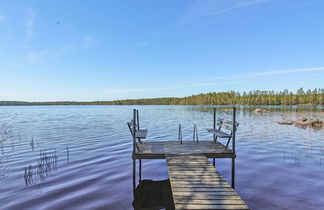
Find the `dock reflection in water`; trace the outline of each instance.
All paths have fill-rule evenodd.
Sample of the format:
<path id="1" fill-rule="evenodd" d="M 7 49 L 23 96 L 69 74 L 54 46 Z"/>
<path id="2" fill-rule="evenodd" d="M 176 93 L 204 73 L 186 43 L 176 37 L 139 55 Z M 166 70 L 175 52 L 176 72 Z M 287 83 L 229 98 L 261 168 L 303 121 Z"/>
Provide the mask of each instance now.
<path id="1" fill-rule="evenodd" d="M 171 187 L 169 179 L 165 180 L 158 181 L 148 180 L 142 180 L 135 189 L 134 196 L 133 206 L 135 210 L 139 210 L 150 209 L 150 210 L 161 209 L 171 210 L 174 209 L 174 206 L 172 194 Z"/>

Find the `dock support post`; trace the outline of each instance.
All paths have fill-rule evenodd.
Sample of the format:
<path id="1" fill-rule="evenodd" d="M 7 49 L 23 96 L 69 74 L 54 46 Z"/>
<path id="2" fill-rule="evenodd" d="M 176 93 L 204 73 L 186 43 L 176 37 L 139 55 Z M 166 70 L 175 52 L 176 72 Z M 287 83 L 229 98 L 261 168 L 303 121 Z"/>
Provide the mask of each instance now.
<path id="1" fill-rule="evenodd" d="M 137 127 L 138 132 L 139 130 L 139 114 L 138 110 L 136 110 L 136 114 L 137 122 L 136 121 Z"/>
<path id="2" fill-rule="evenodd" d="M 233 128 L 232 135 L 232 149 L 235 154 L 235 144 L 236 128 L 236 107 L 233 107 L 233 120 L 232 124 L 233 122 L 232 128 L 233 126 L 232 130 Z"/>
<path id="3" fill-rule="evenodd" d="M 198 133 L 197 126 L 198 125 L 194 124 L 193 138 L 193 142 L 198 143 Z"/>
<path id="4" fill-rule="evenodd" d="M 133 156 L 133 192 L 135 196 L 136 182 L 136 160 Z"/>
<path id="5" fill-rule="evenodd" d="M 232 181 L 231 185 L 234 190 L 235 188 L 235 158 L 232 158 L 232 179 L 231 177 Z"/>
<path id="6" fill-rule="evenodd" d="M 141 182 L 141 179 L 142 175 L 141 177 L 142 169 L 142 162 L 140 158 L 139 161 L 139 182 Z"/>
<path id="7" fill-rule="evenodd" d="M 216 129 L 216 108 L 214 108 L 213 111 L 214 111 L 213 116 L 213 129 Z M 213 134 L 213 140 L 215 144 L 216 142 L 216 136 L 217 135 Z M 215 168 L 215 158 L 213 158 L 213 165 Z"/>
<path id="8" fill-rule="evenodd" d="M 135 154 L 136 137 L 136 116 L 137 110 L 135 109 L 133 109 L 133 124 L 134 122 L 133 127 L 133 133 L 132 131 L 133 139 L 133 154 Z"/>
<path id="9" fill-rule="evenodd" d="M 133 139 L 133 158 L 132 156 L 133 162 L 133 192 L 135 197 L 136 181 L 136 159 L 135 155 L 136 151 L 135 152 L 136 147 L 135 149 L 136 141 L 136 116 L 137 110 L 135 109 L 133 109 L 133 133 L 132 131 Z"/>
<path id="10" fill-rule="evenodd" d="M 181 124 L 179 124 L 179 130 L 178 135 L 178 139 L 180 142 L 181 145 L 182 143 L 182 131 Z"/>
<path id="11" fill-rule="evenodd" d="M 232 130 L 233 128 L 232 135 L 232 150 L 235 155 L 235 143 L 236 127 L 236 107 L 233 107 L 233 120 L 232 124 L 233 122 Z M 235 189 L 235 158 L 232 158 L 232 188 Z"/>
<path id="12" fill-rule="evenodd" d="M 213 129 L 216 129 L 216 108 L 214 108 L 213 111 L 214 111 L 213 114 Z M 216 141 L 216 136 L 217 135 L 213 134 L 213 138 L 214 144 Z"/>

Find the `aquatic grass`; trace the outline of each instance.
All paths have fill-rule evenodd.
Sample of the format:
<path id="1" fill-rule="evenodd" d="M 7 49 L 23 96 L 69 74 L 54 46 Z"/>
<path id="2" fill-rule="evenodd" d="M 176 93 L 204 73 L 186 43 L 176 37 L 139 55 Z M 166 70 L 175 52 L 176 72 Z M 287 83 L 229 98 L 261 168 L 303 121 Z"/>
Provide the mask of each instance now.
<path id="1" fill-rule="evenodd" d="M 275 154 L 282 154 L 283 161 L 292 163 L 299 167 L 304 163 L 313 163 L 321 165 L 324 159 L 324 137 L 323 139 L 324 134 L 323 130 L 316 130 L 309 127 L 303 129 L 302 136 L 296 138 L 296 134 L 295 130 L 300 128 L 292 127 L 288 127 L 291 125 L 280 125 L 276 123 L 278 119 L 270 120 L 265 120 L 263 124 L 258 124 L 251 122 L 244 122 L 244 120 L 240 122 L 243 126 L 247 124 L 250 126 L 244 129 L 244 133 L 238 132 L 237 137 L 237 141 L 238 145 L 242 145 L 250 147 L 251 149 L 259 149 L 261 144 L 262 146 L 267 152 Z M 294 117 L 306 116 L 308 117 L 312 115 L 301 114 L 296 113 Z M 285 119 L 285 117 L 293 117 L 284 112 L 281 117 Z M 324 116 L 322 112 L 317 118 Z M 285 130 L 285 133 L 280 131 Z M 254 145 L 259 145 L 258 148 Z"/>
<path id="2" fill-rule="evenodd" d="M 1 149 L 0 160 L 0 178 L 4 178 L 7 173 L 7 169 L 4 165 L 4 164 L 8 157 L 5 153 L 4 150 L 4 144 L 12 140 L 13 139 L 13 135 L 11 130 L 10 123 L 13 121 L 14 117 L 12 118 L 6 122 L 0 125 L 0 145 Z M 13 150 L 13 144 L 11 144 L 12 148 Z"/>
<path id="3" fill-rule="evenodd" d="M 57 170 L 58 166 L 58 155 L 57 150 L 58 149 L 55 148 L 51 149 L 41 149 L 39 152 L 39 159 L 37 163 L 28 165 L 29 166 L 24 167 L 24 178 L 25 184 L 26 186 L 30 186 L 35 184 L 39 184 L 45 182 L 47 178 L 51 175 Z M 66 162 L 69 162 L 70 156 L 69 147 L 66 147 Z"/>
<path id="4" fill-rule="evenodd" d="M 24 170 L 24 178 L 26 186 L 28 186 L 46 181 L 46 178 L 54 172 L 57 168 L 58 157 L 57 156 L 56 148 L 54 149 L 44 149 L 40 150 L 39 156 L 39 160 L 36 164 L 32 164 L 25 167 Z"/>
<path id="5" fill-rule="evenodd" d="M 0 144 L 2 152 L 3 154 L 3 148 L 4 144 L 13 138 L 12 132 L 11 130 L 10 123 L 12 122 L 13 118 L 12 119 L 1 125 L 0 126 Z"/>

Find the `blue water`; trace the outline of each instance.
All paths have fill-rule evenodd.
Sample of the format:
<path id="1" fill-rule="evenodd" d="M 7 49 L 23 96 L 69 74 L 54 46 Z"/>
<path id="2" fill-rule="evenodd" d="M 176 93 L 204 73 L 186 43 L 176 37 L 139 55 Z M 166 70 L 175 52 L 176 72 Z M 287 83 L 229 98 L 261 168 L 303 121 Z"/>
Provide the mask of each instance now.
<path id="1" fill-rule="evenodd" d="M 204 106 L 45 106 L 0 107 L 0 125 L 10 120 L 8 138 L 0 147 L 0 209 L 133 209 L 132 166 L 131 154 L 132 142 L 126 123 L 131 118 L 133 107 L 140 110 L 141 127 L 149 130 L 147 141 L 177 140 L 178 124 L 182 124 L 184 140 L 192 140 L 193 123 L 198 125 L 199 139 L 208 140 L 212 138 L 205 129 L 212 127 L 212 107 Z M 295 119 L 304 116 L 324 119 L 323 108 L 298 110 L 298 108 L 284 110 L 275 108 L 263 114 L 254 113 L 252 109 L 242 107 L 238 109 L 237 120 L 239 124 L 236 145 L 237 156 L 236 163 L 236 190 L 252 209 L 324 209 L 324 130 L 304 129 L 289 125 L 280 125 L 275 122 L 284 119 Z M 168 179 L 167 167 L 164 160 L 142 160 L 142 179 L 162 180 Z M 216 167 L 230 183 L 230 160 L 217 160 Z M 231 111 L 219 111 L 217 116 L 230 118 Z"/>

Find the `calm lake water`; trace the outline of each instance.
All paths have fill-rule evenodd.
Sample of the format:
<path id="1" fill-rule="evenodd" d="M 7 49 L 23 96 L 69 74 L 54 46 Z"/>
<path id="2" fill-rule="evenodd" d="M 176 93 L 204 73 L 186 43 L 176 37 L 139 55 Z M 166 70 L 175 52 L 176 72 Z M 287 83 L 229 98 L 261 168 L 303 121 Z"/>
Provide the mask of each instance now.
<path id="1" fill-rule="evenodd" d="M 131 154 L 132 140 L 126 123 L 132 117 L 132 109 L 137 108 L 140 112 L 141 127 L 149 130 L 148 141 L 177 140 L 178 124 L 182 124 L 184 140 L 192 140 L 193 123 L 198 125 L 199 139 L 208 141 L 212 136 L 207 133 L 206 128 L 212 127 L 212 107 L 206 106 L 34 106 L 32 107 L 0 107 L 0 125 L 11 119 L 10 128 L 12 137 L 2 145 L 0 169 L 0 209 L 133 209 L 132 166 Z M 237 155 L 236 164 L 236 190 L 252 209 L 324 209 L 324 130 L 305 129 L 290 125 L 280 125 L 275 122 L 284 119 L 295 119 L 302 116 L 324 119 L 323 107 L 312 109 L 285 108 L 271 107 L 271 111 L 261 114 L 253 113 L 253 107 L 238 107 L 237 120 L 240 124 L 238 128 L 236 146 Z M 169 179 L 165 160 L 142 160 L 142 179 L 162 180 Z M 223 159 L 216 162 L 216 166 L 222 175 L 230 182 L 230 160 Z M 232 112 L 218 111 L 218 116 L 230 118 Z"/>

